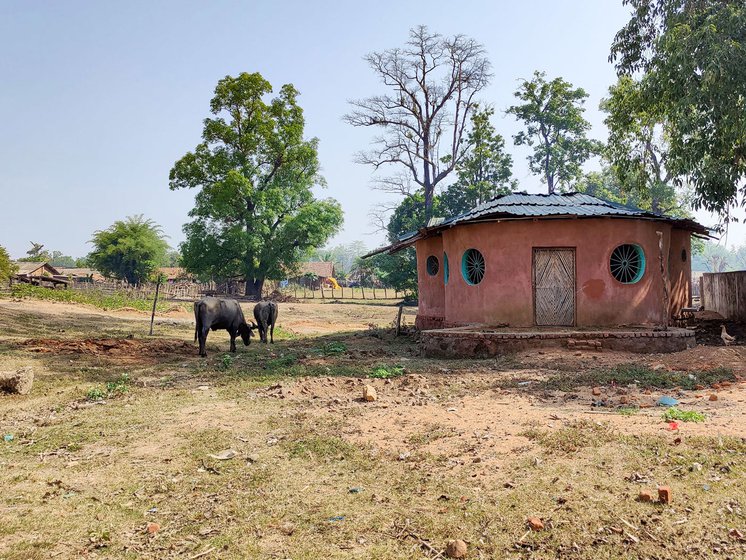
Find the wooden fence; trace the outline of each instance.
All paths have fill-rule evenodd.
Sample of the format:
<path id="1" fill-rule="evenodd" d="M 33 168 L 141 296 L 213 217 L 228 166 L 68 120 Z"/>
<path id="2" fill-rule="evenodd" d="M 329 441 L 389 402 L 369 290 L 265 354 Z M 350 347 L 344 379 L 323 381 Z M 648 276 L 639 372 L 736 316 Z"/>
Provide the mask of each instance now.
<path id="1" fill-rule="evenodd" d="M 309 299 L 322 301 L 329 300 L 400 300 L 407 294 L 390 288 L 341 287 L 337 289 L 325 288 L 313 289 L 296 285 L 292 285 L 279 290 L 286 296 L 291 296 L 297 299 Z M 237 291 L 233 285 L 212 282 L 204 283 L 182 282 L 180 283 L 165 283 L 160 286 L 159 298 L 167 300 L 196 300 L 206 294 L 227 295 L 240 299 L 242 295 L 241 291 Z M 92 283 L 76 282 L 72 284 L 72 289 L 83 291 L 98 291 L 106 294 L 123 293 L 134 299 L 153 299 L 155 292 L 155 284 L 145 284 L 134 286 L 122 281 L 108 280 L 110 281 Z M 276 282 L 266 282 L 262 292 L 262 297 L 267 297 L 278 288 Z"/>
<path id="2" fill-rule="evenodd" d="M 737 271 L 733 272 L 713 273 L 704 273 L 700 280 L 700 288 L 701 302 L 705 309 L 718 312 L 724 317 L 733 321 L 746 321 L 746 271 Z"/>

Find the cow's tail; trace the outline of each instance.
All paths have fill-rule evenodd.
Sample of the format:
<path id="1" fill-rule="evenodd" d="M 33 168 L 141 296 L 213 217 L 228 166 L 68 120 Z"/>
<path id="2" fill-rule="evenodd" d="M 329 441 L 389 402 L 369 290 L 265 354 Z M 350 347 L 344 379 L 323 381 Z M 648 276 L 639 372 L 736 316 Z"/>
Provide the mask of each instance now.
<path id="1" fill-rule="evenodd" d="M 195 302 L 194 304 L 195 324 L 195 331 L 194 342 L 197 342 L 198 338 L 198 333 L 200 328 L 199 319 L 199 302 Z"/>

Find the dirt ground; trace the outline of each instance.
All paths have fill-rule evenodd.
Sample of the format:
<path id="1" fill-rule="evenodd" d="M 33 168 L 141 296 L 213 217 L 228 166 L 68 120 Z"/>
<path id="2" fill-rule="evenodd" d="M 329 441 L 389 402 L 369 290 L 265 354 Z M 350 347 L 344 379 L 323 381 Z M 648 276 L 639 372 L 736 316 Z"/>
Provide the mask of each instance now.
<path id="1" fill-rule="evenodd" d="M 199 359 L 193 340 L 193 317 L 178 310 L 156 317 L 155 337 L 147 337 L 150 316 L 131 310 L 108 312 L 70 304 L 0 300 L 0 371 L 32 366 L 36 379 L 30 396 L 0 395 L 0 464 L 0 558 L 414 558 L 442 557 L 448 540 L 461 537 L 469 546 L 468 558 L 741 558 L 746 556 L 746 383 L 746 353 L 742 325 L 728 325 L 740 344 L 723 347 L 717 318 L 696 324 L 706 344 L 677 354 L 642 355 L 617 352 L 539 350 L 491 360 L 437 360 L 420 357 L 415 333 L 395 338 L 389 328 L 396 315 L 395 306 L 334 303 L 282 303 L 275 345 L 253 343 L 230 356 L 226 332 L 210 333 L 207 359 Z M 676 397 L 680 411 L 702 413 L 701 422 L 662 420 L 661 396 Z M 670 486 L 675 498 L 671 505 L 638 502 L 640 490 L 656 492 L 659 485 Z M 540 517 L 545 529 L 531 532 L 525 522 L 530 517 Z M 365 385 L 375 388 L 375 401 L 362 399 Z M 414 309 L 408 309 L 405 324 L 412 324 Z"/>

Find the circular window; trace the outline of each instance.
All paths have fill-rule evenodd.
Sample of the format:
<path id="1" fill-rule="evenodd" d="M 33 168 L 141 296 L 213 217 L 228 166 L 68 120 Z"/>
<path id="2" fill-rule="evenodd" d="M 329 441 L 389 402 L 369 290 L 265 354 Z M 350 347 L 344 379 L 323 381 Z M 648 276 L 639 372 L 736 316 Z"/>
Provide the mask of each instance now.
<path id="1" fill-rule="evenodd" d="M 610 257 L 610 270 L 613 277 L 620 282 L 626 284 L 632 284 L 637 282 L 642 278 L 645 268 L 645 259 L 643 251 L 638 245 L 628 244 L 624 244 L 615 248 Z"/>
<path id="2" fill-rule="evenodd" d="M 482 254 L 477 249 L 469 249 L 463 254 L 462 261 L 462 274 L 467 283 L 471 285 L 479 284 L 483 279 L 485 272 L 485 260 Z"/>
<path id="3" fill-rule="evenodd" d="M 681 258 L 682 262 L 686 262 L 687 260 L 687 253 L 686 249 L 682 249 L 681 254 Z"/>
<path id="4" fill-rule="evenodd" d="M 439 269 L 439 263 L 437 257 L 432 255 L 427 258 L 426 263 L 426 269 L 429 276 L 434 276 L 438 273 Z"/>
<path id="5" fill-rule="evenodd" d="M 448 285 L 450 271 L 449 270 L 449 263 L 448 258 L 446 253 L 444 252 L 443 256 L 444 270 L 444 284 Z"/>

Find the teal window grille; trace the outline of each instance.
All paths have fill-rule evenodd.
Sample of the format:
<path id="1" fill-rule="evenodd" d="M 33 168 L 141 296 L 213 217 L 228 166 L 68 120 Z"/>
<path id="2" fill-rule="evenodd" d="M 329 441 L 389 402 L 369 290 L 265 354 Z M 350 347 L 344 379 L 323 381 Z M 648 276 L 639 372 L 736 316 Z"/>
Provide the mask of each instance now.
<path id="1" fill-rule="evenodd" d="M 643 250 L 640 246 L 633 244 L 624 244 L 615 248 L 610 257 L 610 271 L 613 277 L 618 281 L 625 284 L 632 284 L 636 283 L 643 277 L 645 270 L 645 258 Z"/>
<path id="2" fill-rule="evenodd" d="M 437 275 L 439 268 L 439 262 L 437 258 L 433 254 L 427 258 L 426 263 L 426 268 L 428 275 L 433 276 Z"/>
<path id="3" fill-rule="evenodd" d="M 449 263 L 447 254 L 444 251 L 443 255 L 444 273 L 444 284 L 447 285 L 449 280 L 450 273 L 449 268 Z"/>
<path id="4" fill-rule="evenodd" d="M 477 250 L 472 248 L 465 251 L 462 257 L 462 275 L 466 282 L 471 285 L 477 285 L 483 280 L 486 268 L 485 260 L 482 254 Z"/>

